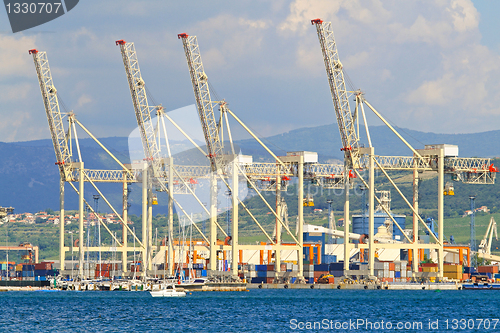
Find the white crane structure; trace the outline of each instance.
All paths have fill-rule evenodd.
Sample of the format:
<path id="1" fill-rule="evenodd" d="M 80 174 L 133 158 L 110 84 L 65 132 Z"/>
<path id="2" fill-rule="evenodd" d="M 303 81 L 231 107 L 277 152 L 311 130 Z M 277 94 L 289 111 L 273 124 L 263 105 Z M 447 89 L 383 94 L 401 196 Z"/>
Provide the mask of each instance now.
<path id="1" fill-rule="evenodd" d="M 60 259 L 61 271 L 65 270 L 65 254 L 71 249 L 65 243 L 64 220 L 65 206 L 64 208 L 65 183 L 69 184 L 79 196 L 79 249 L 79 278 L 84 278 L 83 261 L 84 251 L 100 251 L 102 247 L 84 247 L 84 204 L 98 218 L 100 225 L 104 227 L 110 235 L 123 255 L 123 269 L 126 273 L 127 257 L 127 252 L 134 249 L 127 246 L 127 232 L 130 232 L 142 248 L 142 243 L 127 225 L 127 189 L 128 183 L 139 182 L 140 171 L 133 170 L 130 165 L 126 166 L 121 162 L 84 126 L 76 118 L 75 114 L 71 112 L 64 114 L 60 111 L 57 90 L 54 85 L 46 52 L 40 52 L 33 48 L 29 53 L 33 58 L 51 134 L 57 162 L 60 172 Z M 85 170 L 76 129 L 76 124 L 80 126 L 109 156 L 117 162 L 122 170 Z M 120 242 L 115 235 L 102 220 L 89 203 L 84 198 L 84 182 L 90 183 L 116 215 L 122 224 L 123 228 L 123 238 Z M 113 183 L 123 183 L 123 211 L 120 215 L 95 184 L 100 182 Z M 77 155 L 77 162 L 73 158 L 73 150 L 72 143 L 74 139 Z M 115 247 L 110 246 L 102 248 L 103 251 L 116 251 Z M 66 116 L 69 123 L 68 129 L 66 131 L 63 120 Z M 78 190 L 73 183 L 78 182 Z"/>
<path id="2" fill-rule="evenodd" d="M 175 198 L 173 194 L 192 194 L 208 215 L 209 212 L 194 192 L 195 178 L 206 178 L 210 170 L 202 166 L 174 166 L 173 158 L 171 154 L 165 122 L 165 117 L 176 126 L 190 141 L 194 143 L 165 112 L 161 105 L 155 106 L 149 105 L 145 82 L 142 77 L 134 43 L 119 40 L 115 42 L 120 48 L 136 117 L 141 134 L 141 139 L 146 160 L 153 173 L 147 189 L 149 198 L 147 202 L 143 202 L 143 225 L 147 227 L 143 232 L 143 241 L 148 243 L 146 252 L 142 255 L 151 267 L 152 221 L 152 207 L 151 202 L 153 181 L 159 186 L 161 190 L 167 192 L 169 197 L 168 210 L 169 221 L 168 226 L 168 251 L 167 264 L 170 277 L 173 273 L 174 262 L 173 257 L 173 211 L 174 202 L 204 239 L 209 241 L 190 216 Z M 168 154 L 162 154 L 160 140 L 163 132 Z M 157 117 L 157 124 L 155 128 L 152 117 L 153 112 Z M 215 225 L 227 236 L 219 224 Z"/>
<path id="3" fill-rule="evenodd" d="M 480 243 L 478 247 L 477 256 L 480 258 L 497 262 L 500 262 L 500 256 L 491 254 L 491 249 L 493 237 L 493 234 L 495 238 L 498 242 L 497 224 L 493 216 L 492 216 L 484 236 Z"/>
<path id="4" fill-rule="evenodd" d="M 348 242 L 349 218 L 349 195 L 350 179 L 349 174 L 353 174 L 357 178 L 369 189 L 369 273 L 373 275 L 375 248 L 388 248 L 409 249 L 411 254 L 416 254 L 418 249 L 434 249 L 438 250 L 439 266 L 438 277 L 443 278 L 444 242 L 443 238 L 444 174 L 450 174 L 453 180 L 474 184 L 493 184 L 498 170 L 488 158 L 460 158 L 453 154 L 446 154 L 444 145 L 428 145 L 423 149 L 414 149 L 382 116 L 364 97 L 361 91 L 350 92 L 346 89 L 343 66 L 340 60 L 338 53 L 331 22 L 324 22 L 320 19 L 315 19 L 310 22 L 315 25 L 322 52 L 342 143 L 341 151 L 344 151 L 344 180 L 345 196 L 344 217 L 345 225 L 344 248 L 344 270 L 348 271 L 349 259 L 349 250 L 352 245 Z M 391 184 L 402 197 L 413 213 L 413 239 L 409 239 L 404 233 L 407 243 L 401 244 L 374 244 L 374 206 L 375 200 L 380 201 L 374 194 L 374 168 L 382 171 Z M 414 156 L 376 156 L 373 147 L 364 110 L 364 105 L 371 109 L 412 152 Z M 431 233 L 428 227 L 418 213 L 418 172 L 425 171 L 438 171 L 438 237 Z M 401 170 L 413 171 L 414 179 L 413 205 L 408 201 L 386 171 Z M 418 242 L 418 231 L 419 221 L 430 234 L 434 243 L 424 244 Z M 360 143 L 359 126 L 362 117 L 368 142 L 368 148 L 363 147 Z M 356 104 L 354 114 L 349 107 L 349 97 L 354 94 Z M 367 168 L 369 172 L 368 182 L 364 180 L 359 171 Z M 396 227 L 403 232 L 403 228 L 392 217 L 389 211 L 385 211 Z M 418 261 L 415 257 L 413 261 L 413 272 L 418 273 Z M 367 247 L 363 243 L 357 247 Z"/>
<path id="5" fill-rule="evenodd" d="M 210 87 L 207 75 L 203 66 L 200 50 L 196 36 L 191 36 L 183 32 L 177 36 L 182 40 L 195 97 L 199 116 L 205 137 L 208 154 L 213 172 L 212 188 L 216 188 L 217 176 L 222 180 L 233 194 L 232 219 L 232 238 L 233 274 L 237 274 L 236 254 L 238 247 L 238 211 L 238 200 L 263 232 L 264 230 L 240 200 L 234 196 L 238 175 L 233 173 L 233 179 L 231 187 L 223 178 L 224 173 L 229 174 L 229 169 L 239 170 L 241 175 L 263 200 L 275 217 L 276 223 L 272 238 L 264 231 L 271 244 L 265 247 L 273 249 L 275 254 L 275 270 L 279 274 L 281 257 L 280 252 L 283 248 L 281 240 L 281 232 L 282 228 L 291 236 L 295 244 L 299 258 L 302 256 L 303 235 L 302 231 L 303 219 L 303 178 L 315 180 L 317 184 L 327 187 L 336 187 L 342 177 L 343 169 L 337 165 L 328 165 L 318 164 L 316 154 L 316 161 L 304 160 L 304 154 L 298 153 L 288 153 L 287 156 L 277 157 L 228 107 L 226 101 L 213 101 L 210 94 Z M 273 158 L 277 163 L 249 163 L 242 165 L 236 165 L 236 156 L 228 120 L 228 114 L 232 116 Z M 281 191 L 286 191 L 290 177 L 299 177 L 298 212 L 298 233 L 297 238 L 290 231 L 287 216 L 287 209 L 285 201 L 281 197 Z M 265 201 L 259 191 L 276 191 L 276 211 Z M 231 154 L 225 154 L 222 132 L 224 121 L 226 124 L 229 142 L 231 146 Z M 211 204 L 211 226 L 216 220 L 216 202 L 212 199 Z M 212 226 L 210 244 L 213 245 L 216 239 L 215 230 Z M 216 119 L 214 109 L 218 103 L 221 118 Z M 299 260 L 299 276 L 302 277 L 302 261 Z M 211 248 L 211 253 L 215 254 L 215 249 Z"/>

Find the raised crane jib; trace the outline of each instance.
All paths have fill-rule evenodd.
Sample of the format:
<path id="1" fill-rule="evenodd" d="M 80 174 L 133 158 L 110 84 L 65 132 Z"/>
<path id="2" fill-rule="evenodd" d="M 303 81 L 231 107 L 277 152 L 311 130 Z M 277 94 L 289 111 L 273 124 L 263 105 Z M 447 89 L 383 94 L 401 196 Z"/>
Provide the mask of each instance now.
<path id="1" fill-rule="evenodd" d="M 331 22 L 324 22 L 320 19 L 315 19 L 310 22 L 316 26 L 318 36 L 323 55 L 326 70 L 339 129 L 343 147 L 341 149 L 345 154 L 345 158 L 347 163 L 350 168 L 357 167 L 359 156 L 358 148 L 359 144 L 355 128 L 354 119 L 349 106 L 348 93 L 345 83 L 342 63 L 339 58 L 332 27 Z"/>
<path id="2" fill-rule="evenodd" d="M 210 95 L 208 78 L 204 70 L 198 43 L 196 36 L 190 36 L 183 33 L 178 35 L 178 38 L 182 40 L 192 83 L 196 101 L 199 116 L 206 142 L 208 154 L 211 164 L 212 172 L 220 169 L 223 163 L 223 144 L 220 138 L 218 124 L 214 112 L 214 106 L 218 103 L 212 101 Z"/>
<path id="3" fill-rule="evenodd" d="M 120 48 L 129 86 L 138 126 L 140 130 L 144 153 L 148 164 L 152 166 L 155 177 L 159 177 L 162 169 L 161 154 L 152 120 L 151 113 L 158 113 L 158 108 L 163 108 L 160 106 L 149 106 L 148 101 L 145 83 L 141 75 L 136 51 L 133 43 L 128 43 L 122 39 L 115 42 Z"/>
<path id="4" fill-rule="evenodd" d="M 40 52 L 33 48 L 29 53 L 33 58 L 37 74 L 44 105 L 55 152 L 57 162 L 55 163 L 59 168 L 62 181 L 68 181 L 72 180 L 72 160 L 63 121 L 58 102 L 57 91 L 53 83 L 52 77 L 46 52 Z"/>

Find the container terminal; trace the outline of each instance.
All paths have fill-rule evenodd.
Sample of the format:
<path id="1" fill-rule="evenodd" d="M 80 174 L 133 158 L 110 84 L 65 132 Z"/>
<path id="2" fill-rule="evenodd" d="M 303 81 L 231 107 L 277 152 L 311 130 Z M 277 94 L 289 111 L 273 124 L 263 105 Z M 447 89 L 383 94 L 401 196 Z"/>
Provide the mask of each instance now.
<path id="1" fill-rule="evenodd" d="M 177 34 L 185 55 L 205 144 L 202 148 L 167 114 L 161 104 L 155 105 L 142 76 L 134 43 L 123 40 L 116 41 L 124 67 L 135 117 L 140 131 L 144 158 L 128 164 L 120 162 L 77 118 L 74 112 L 60 109 L 59 93 L 53 80 L 46 51 L 28 50 L 34 62 L 60 175 L 60 201 L 59 260 L 53 264 L 59 269 L 55 283 L 58 288 L 85 290 L 151 290 L 163 280 L 180 283 L 189 290 L 244 290 L 248 288 L 279 288 L 426 289 L 497 288 L 498 265 L 476 266 L 478 257 L 498 264 L 500 257 L 491 254 L 491 239 L 497 223 L 490 221 L 489 236 L 476 248 L 473 214 L 471 220 L 471 243 L 465 246 L 447 243 L 444 237 L 444 199 L 454 194 L 453 181 L 485 187 L 494 183 L 498 170 L 489 158 L 461 158 L 457 146 L 432 142 L 418 149 L 409 144 L 368 101 L 361 90 L 348 90 L 331 23 L 315 18 L 311 23 L 315 28 L 324 62 L 335 115 L 340 132 L 343 161 L 337 164 L 318 163 L 318 154 L 312 151 L 291 151 L 279 157 L 257 137 L 230 108 L 227 100 L 212 100 L 212 88 L 204 68 L 197 37 L 184 33 Z M 342 231 L 331 218 L 328 228 L 307 224 L 304 218 L 304 207 L 314 206 L 314 198 L 303 191 L 309 185 L 342 190 L 344 211 Z M 99 227 L 110 234 L 113 244 L 90 246 L 85 242 L 84 221 L 86 211 L 96 214 L 84 195 L 87 187 L 99 195 L 122 224 L 121 236 L 111 232 L 104 221 L 98 217 Z M 376 156 L 376 142 L 372 142 L 365 112 L 365 107 L 386 125 L 408 148 L 408 156 Z M 77 128 L 93 139 L 116 163 L 116 169 L 99 170 L 87 169 L 80 150 Z M 425 172 L 437 174 L 436 201 L 437 219 L 424 220 L 419 213 L 419 182 Z M 202 155 L 204 163 L 188 164 L 170 151 L 166 122 L 180 131 Z M 242 128 L 268 153 L 270 162 L 256 162 L 251 155 L 243 155 L 233 143 L 229 119 Z M 65 232 L 65 189 L 75 192 L 79 199 L 77 240 L 68 245 Z M 162 245 L 153 245 L 153 208 L 161 195 L 168 199 L 168 233 Z M 128 192 L 132 183 L 141 187 L 142 203 L 141 239 L 128 225 Z M 260 200 L 275 221 L 272 233 L 264 228 L 240 195 L 241 182 Z M 351 215 L 350 192 L 356 184 L 364 186 L 368 199 L 366 211 L 359 215 Z M 240 243 L 239 220 L 256 225 L 265 240 L 252 244 Z M 290 183 L 296 185 L 297 222 L 295 232 L 288 221 L 287 205 L 283 197 Z M 36 281 L 37 267 L 30 263 L 22 266 L 5 263 L 9 278 L 13 278 L 12 272 L 34 272 L 14 277 L 20 281 Z M 231 222 L 224 226 L 218 217 L 219 202 L 217 196 L 221 190 L 229 194 Z M 391 193 L 401 197 L 412 218 L 411 228 L 404 224 L 406 216 L 391 213 Z M 178 199 L 187 196 L 203 212 L 209 231 L 201 230 L 200 223 Z M 174 239 L 174 208 L 177 215 L 183 218 L 195 237 Z M 411 198 L 406 198 L 394 177 L 394 172 L 409 173 L 413 186 Z M 112 262 L 87 262 L 85 254 L 102 252 L 113 253 L 119 257 Z M 391 185 L 391 191 L 379 191 L 375 185 L 375 171 Z M 116 209 L 107 198 L 119 192 L 124 204 Z M 99 187 L 104 183 L 116 185 L 116 193 L 104 193 Z M 200 182 L 206 182 L 208 189 L 207 197 L 200 197 Z M 262 195 L 266 192 L 275 194 L 276 202 L 271 205 Z M 69 253 L 76 253 L 77 259 L 69 260 Z M 360 142 L 361 131 L 367 142 Z"/>

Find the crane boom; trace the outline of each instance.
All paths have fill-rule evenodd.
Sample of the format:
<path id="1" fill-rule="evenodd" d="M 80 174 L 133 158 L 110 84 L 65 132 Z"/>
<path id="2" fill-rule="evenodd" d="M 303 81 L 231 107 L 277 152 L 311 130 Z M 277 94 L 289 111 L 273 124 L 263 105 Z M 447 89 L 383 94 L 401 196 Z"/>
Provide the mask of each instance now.
<path id="1" fill-rule="evenodd" d="M 359 143 L 355 127 L 354 119 L 349 106 L 348 95 L 345 83 L 342 63 L 340 61 L 332 28 L 331 22 L 324 22 L 320 19 L 315 19 L 310 21 L 316 28 L 322 52 L 330 88 L 343 147 L 341 149 L 345 154 L 346 160 L 351 168 L 356 167 L 358 160 L 358 154 Z"/>
<path id="2" fill-rule="evenodd" d="M 72 179 L 72 162 L 71 153 L 68 144 L 66 133 L 64 129 L 63 118 L 59 106 L 57 91 L 54 85 L 46 52 L 39 52 L 36 48 L 28 51 L 33 57 L 34 62 L 39 82 L 41 93 L 43 100 L 56 157 L 57 161 L 56 163 L 59 167 L 62 181 L 67 181 Z"/>
<path id="3" fill-rule="evenodd" d="M 211 100 L 208 79 L 204 69 L 196 36 L 191 36 L 184 33 L 178 35 L 178 38 L 182 40 L 192 83 L 197 105 L 197 107 L 207 146 L 208 156 L 210 160 L 212 171 L 215 171 L 221 167 L 223 163 L 223 144 L 220 138 L 218 124 L 214 112 L 214 106 L 218 103 Z"/>
<path id="4" fill-rule="evenodd" d="M 141 75 L 136 51 L 133 43 L 128 43 L 123 40 L 119 40 L 115 42 L 120 48 L 129 86 L 138 125 L 140 129 L 143 147 L 146 159 L 152 164 L 154 176 L 159 178 L 161 171 L 161 155 L 160 148 L 157 143 L 156 136 L 152 120 L 151 113 L 161 111 L 162 106 L 149 106 L 148 101 L 145 83 Z"/>

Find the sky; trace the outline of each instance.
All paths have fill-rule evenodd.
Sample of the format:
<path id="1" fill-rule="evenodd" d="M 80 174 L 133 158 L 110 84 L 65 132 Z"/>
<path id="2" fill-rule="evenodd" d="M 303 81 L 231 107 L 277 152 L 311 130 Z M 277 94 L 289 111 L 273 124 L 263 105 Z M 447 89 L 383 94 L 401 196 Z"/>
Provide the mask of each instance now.
<path id="1" fill-rule="evenodd" d="M 155 101 L 185 120 L 186 126 L 200 127 L 194 112 L 181 113 L 195 102 L 183 48 L 177 34 L 197 35 L 206 73 L 213 87 L 212 96 L 227 100 L 231 110 L 260 136 L 270 136 L 302 127 L 310 127 L 334 123 L 335 115 L 316 31 L 309 20 L 317 18 L 332 22 L 340 58 L 355 90 L 360 88 L 369 102 L 393 124 L 399 127 L 433 133 L 469 133 L 497 130 L 500 126 L 500 41 L 497 15 L 500 11 L 500 1 L 442 0 L 431 1 L 417 0 L 312 0 L 172 1 L 166 0 L 132 1 L 126 0 L 82 1 L 72 11 L 52 21 L 25 31 L 12 34 L 5 9 L 0 10 L 0 140 L 6 142 L 46 139 L 50 137 L 33 61 L 27 50 L 35 48 L 47 52 L 55 85 L 67 111 L 73 110 L 80 121 L 97 137 L 128 136 L 137 126 L 119 48 L 114 43 L 121 39 L 135 43 L 143 78 Z M 381 125 L 374 115 L 368 114 L 369 125 Z M 235 129 L 235 138 L 243 137 L 243 130 Z"/>

